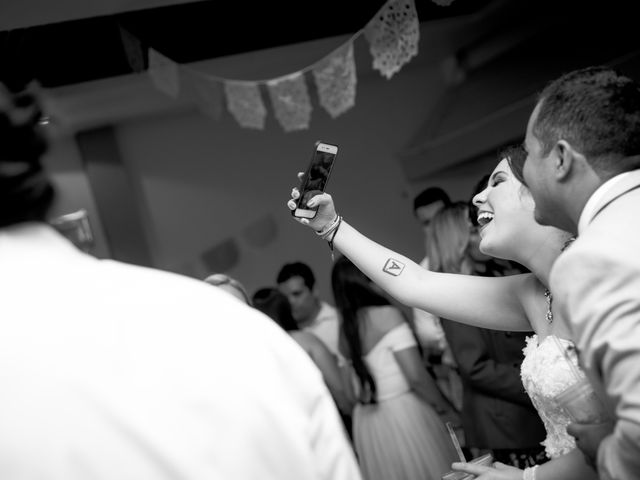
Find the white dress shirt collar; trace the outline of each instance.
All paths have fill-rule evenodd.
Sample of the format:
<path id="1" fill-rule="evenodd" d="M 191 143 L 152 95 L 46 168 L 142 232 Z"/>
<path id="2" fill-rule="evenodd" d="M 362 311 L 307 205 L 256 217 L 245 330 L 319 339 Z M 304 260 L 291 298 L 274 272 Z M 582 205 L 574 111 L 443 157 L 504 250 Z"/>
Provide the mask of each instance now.
<path id="1" fill-rule="evenodd" d="M 596 210 L 607 193 L 622 181 L 633 173 L 633 171 L 628 171 L 613 177 L 601 185 L 590 197 L 584 207 L 579 218 L 578 229 L 578 235 L 581 234 L 591 221 L 596 212 Z"/>

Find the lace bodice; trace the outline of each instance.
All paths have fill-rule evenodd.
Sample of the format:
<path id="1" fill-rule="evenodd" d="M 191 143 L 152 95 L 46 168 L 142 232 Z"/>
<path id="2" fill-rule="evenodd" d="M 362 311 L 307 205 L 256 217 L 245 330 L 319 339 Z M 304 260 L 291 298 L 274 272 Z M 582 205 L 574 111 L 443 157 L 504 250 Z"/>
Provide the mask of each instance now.
<path id="1" fill-rule="evenodd" d="M 523 384 L 544 424 L 548 436 L 542 443 L 549 457 L 554 458 L 567 453 L 575 448 L 575 439 L 566 432 L 566 427 L 571 421 L 567 414 L 555 403 L 554 397 L 575 381 L 576 371 L 583 375 L 579 369 L 575 349 L 568 349 L 569 357 L 576 369 L 572 369 L 559 345 L 565 348 L 573 345 L 570 341 L 549 335 L 539 345 L 537 334 L 527 338 L 527 346 L 523 349 L 524 359 L 521 366 L 521 376 Z"/>

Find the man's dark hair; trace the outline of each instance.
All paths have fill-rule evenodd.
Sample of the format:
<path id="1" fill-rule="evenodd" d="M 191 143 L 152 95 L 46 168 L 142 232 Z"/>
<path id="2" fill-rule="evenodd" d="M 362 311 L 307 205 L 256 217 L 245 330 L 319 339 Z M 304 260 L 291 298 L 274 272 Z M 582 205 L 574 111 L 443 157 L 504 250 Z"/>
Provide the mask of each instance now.
<path id="1" fill-rule="evenodd" d="M 548 155 L 552 148 L 559 140 L 564 139 L 585 156 L 592 168 L 607 178 L 622 172 L 640 168 L 640 84 L 609 67 L 597 66 L 572 71 L 551 82 L 543 89 L 538 98 L 539 111 L 531 131 L 541 143 L 544 156 Z"/>
<path id="2" fill-rule="evenodd" d="M 277 283 L 280 284 L 285 282 L 291 278 L 298 276 L 302 278 L 306 286 L 311 290 L 312 290 L 315 284 L 315 277 L 311 269 L 307 264 L 300 262 L 292 262 L 284 265 L 280 270 L 277 276 Z"/>
<path id="3" fill-rule="evenodd" d="M 41 117 L 41 111 L 35 96 L 27 92 L 11 93 L 0 83 L 0 228 L 18 223 L 29 221 L 44 221 L 54 196 L 53 188 L 44 171 L 40 158 L 46 150 L 47 144 L 45 138 L 40 132 L 38 123 Z"/>
<path id="4" fill-rule="evenodd" d="M 418 208 L 435 203 L 441 201 L 445 206 L 449 206 L 451 202 L 449 195 L 440 187 L 429 187 L 424 190 L 415 197 L 413 203 L 413 207 L 414 213 Z"/>

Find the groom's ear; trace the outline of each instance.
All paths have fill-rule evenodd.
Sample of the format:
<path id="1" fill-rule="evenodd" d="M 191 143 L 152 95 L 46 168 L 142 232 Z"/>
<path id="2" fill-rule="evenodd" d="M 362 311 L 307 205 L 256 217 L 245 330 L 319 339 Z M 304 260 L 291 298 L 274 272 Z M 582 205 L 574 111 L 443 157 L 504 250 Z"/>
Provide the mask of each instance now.
<path id="1" fill-rule="evenodd" d="M 555 178 L 560 182 L 564 182 L 568 180 L 577 167 L 577 163 L 583 155 L 576 151 L 568 141 L 564 140 L 559 140 L 554 147 L 555 167 Z"/>

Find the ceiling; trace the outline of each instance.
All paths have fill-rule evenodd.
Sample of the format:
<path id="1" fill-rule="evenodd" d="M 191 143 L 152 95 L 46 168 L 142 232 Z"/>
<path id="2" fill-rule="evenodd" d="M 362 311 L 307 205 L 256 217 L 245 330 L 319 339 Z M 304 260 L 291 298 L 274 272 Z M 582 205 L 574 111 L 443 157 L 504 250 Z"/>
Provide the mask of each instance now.
<path id="1" fill-rule="evenodd" d="M 212 71 L 226 78 L 272 78 L 297 69 L 311 58 L 318 58 L 364 27 L 386 1 L 351 2 L 335 0 L 306 0 L 298 2 L 143 0 L 0 0 L 0 79 L 16 90 L 35 78 L 47 90 L 48 110 L 57 121 L 57 132 L 64 134 L 133 118 L 193 107 L 188 102 L 181 104 L 149 88 L 147 76 L 133 74 L 121 39 L 121 27 L 137 37 L 145 47 L 152 48 L 179 63 L 192 65 L 200 71 Z M 448 63 L 451 85 L 422 127 L 399 155 L 410 180 L 426 175 L 424 157 L 433 158 L 428 164 L 433 170 L 472 158 L 478 149 L 490 150 L 496 142 L 491 136 L 503 136 L 525 120 L 536 91 L 548 80 L 565 70 L 593 63 L 608 63 L 640 53 L 633 3 L 622 0 L 455 0 L 448 6 L 439 6 L 432 0 L 414 0 L 421 26 L 421 52 L 411 63 L 411 67 Z M 369 58 L 358 62 L 360 79 L 364 78 Z"/>
<path id="2" fill-rule="evenodd" d="M 307 0 L 295 2 L 255 2 L 222 1 L 140 0 L 134 1 L 112 0 L 2 0 L 0 10 L 0 80 L 16 90 L 35 78 L 46 89 L 123 75 L 131 72 L 121 38 L 122 27 L 139 39 L 145 47 L 151 47 L 179 63 L 188 63 L 352 33 L 361 29 L 385 3 L 381 0 L 353 3 L 337 0 Z M 439 6 L 431 0 L 414 0 L 420 22 L 459 16 L 479 11 L 492 0 L 456 0 L 449 6 Z"/>

